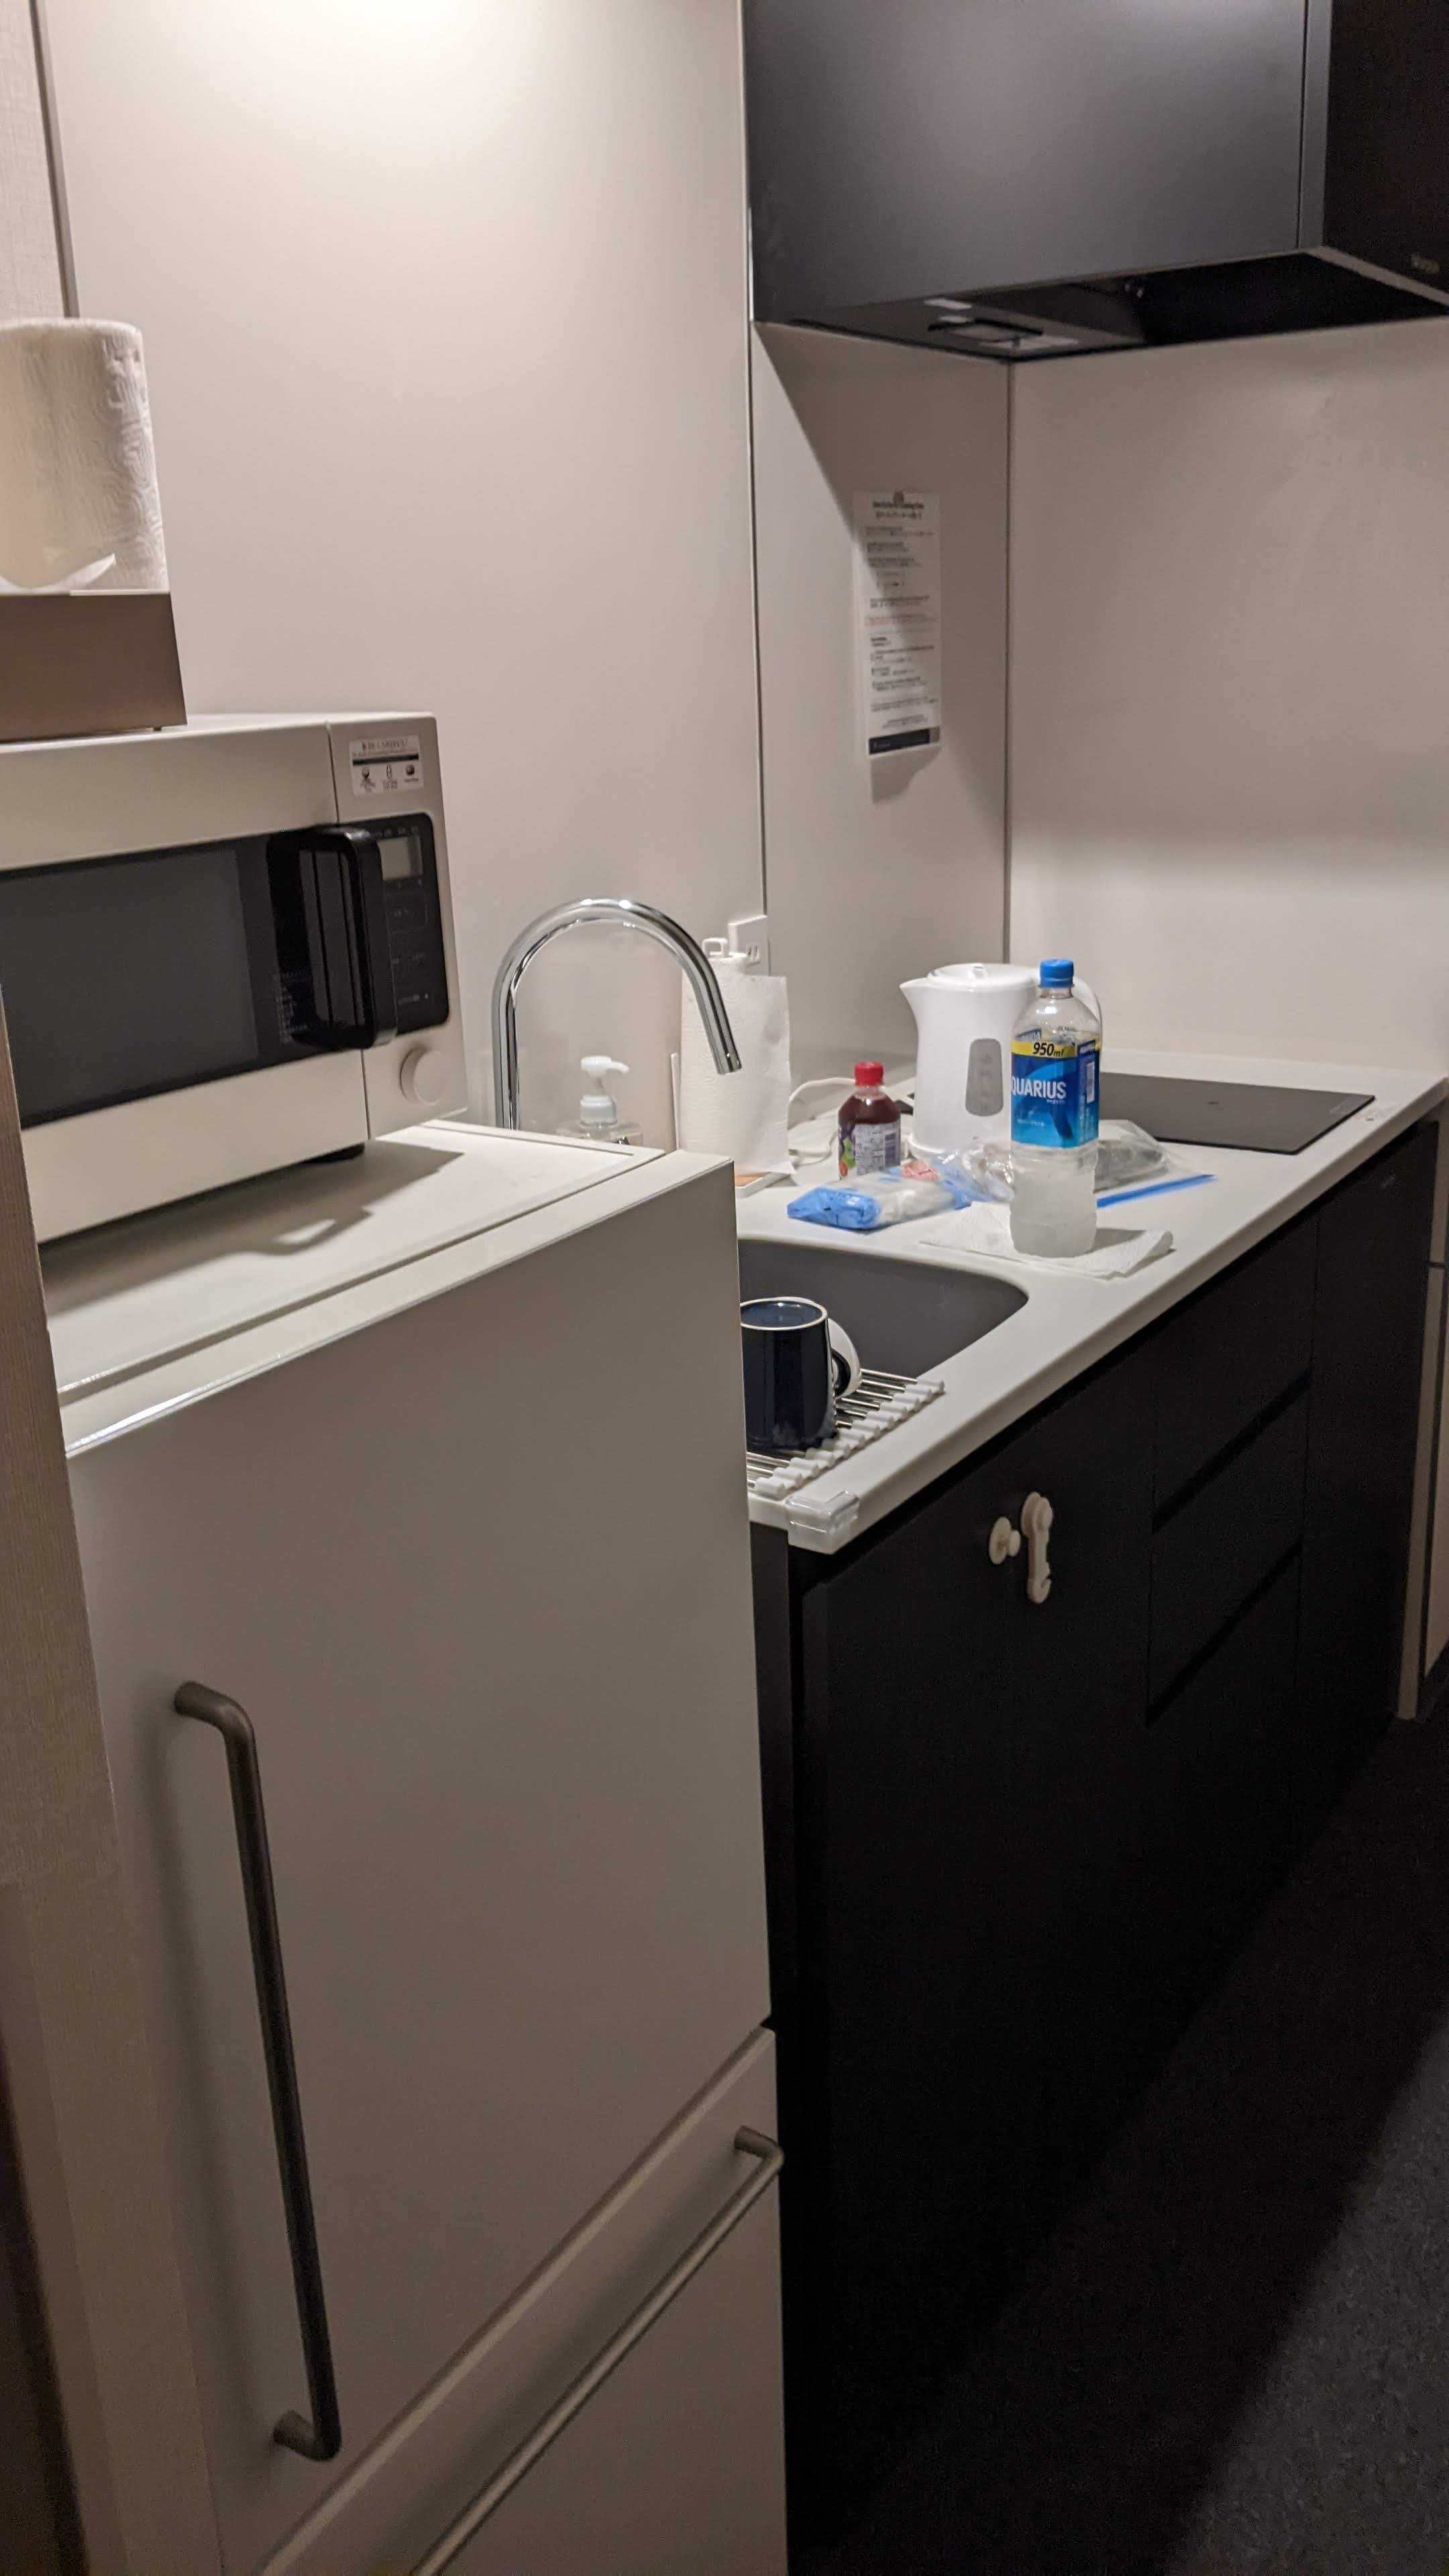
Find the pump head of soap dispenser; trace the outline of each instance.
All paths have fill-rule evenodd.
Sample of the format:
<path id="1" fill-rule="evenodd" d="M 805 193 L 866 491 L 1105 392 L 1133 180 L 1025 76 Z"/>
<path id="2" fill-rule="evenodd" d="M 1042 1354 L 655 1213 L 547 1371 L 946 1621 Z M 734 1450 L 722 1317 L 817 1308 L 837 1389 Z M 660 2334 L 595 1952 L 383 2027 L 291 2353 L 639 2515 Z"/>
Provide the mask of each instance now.
<path id="1" fill-rule="evenodd" d="M 590 1087 L 580 1099 L 578 1120 L 575 1127 L 564 1132 L 577 1134 L 592 1141 L 637 1145 L 642 1143 L 642 1131 L 637 1125 L 622 1118 L 615 1098 L 605 1087 L 609 1075 L 627 1073 L 630 1069 L 627 1064 L 603 1054 L 585 1056 L 579 1062 Z"/>
<path id="2" fill-rule="evenodd" d="M 606 1055 L 590 1055 L 581 1059 L 581 1070 L 589 1079 L 591 1087 L 582 1097 L 580 1103 L 580 1121 L 587 1128 L 610 1129 L 617 1125 L 619 1117 L 617 1101 L 604 1087 L 605 1078 L 612 1073 L 627 1073 L 630 1069 L 627 1064 Z"/>

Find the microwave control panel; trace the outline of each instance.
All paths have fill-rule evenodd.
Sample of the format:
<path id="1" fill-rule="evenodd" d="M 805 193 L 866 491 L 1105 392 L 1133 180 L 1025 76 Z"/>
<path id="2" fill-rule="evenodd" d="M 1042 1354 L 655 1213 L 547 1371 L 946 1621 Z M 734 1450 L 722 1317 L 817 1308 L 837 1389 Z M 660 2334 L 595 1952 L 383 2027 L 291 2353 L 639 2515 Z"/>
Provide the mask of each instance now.
<path id="1" fill-rule="evenodd" d="M 369 822 L 381 852 L 389 946 L 396 994 L 398 1031 L 401 1035 L 442 1024 L 449 1017 L 449 999 L 433 831 L 429 817 L 421 815 Z"/>

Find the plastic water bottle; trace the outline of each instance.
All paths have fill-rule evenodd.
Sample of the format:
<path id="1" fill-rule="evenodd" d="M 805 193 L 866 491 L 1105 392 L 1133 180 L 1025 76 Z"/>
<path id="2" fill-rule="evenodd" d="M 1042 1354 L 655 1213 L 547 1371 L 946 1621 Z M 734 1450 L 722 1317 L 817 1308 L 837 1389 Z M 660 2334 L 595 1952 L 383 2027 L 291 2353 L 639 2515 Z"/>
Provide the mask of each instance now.
<path id="1" fill-rule="evenodd" d="M 1097 1229 L 1094 1190 L 1099 1120 L 1099 1076 L 1102 1027 L 1093 997 L 1075 986 L 1073 960 L 1057 958 L 1042 961 L 1036 996 L 1019 1019 L 1013 1036 L 1011 1098 L 1013 1196 L 1010 1235 L 1019 1252 L 1060 1258 L 1090 1251 Z"/>

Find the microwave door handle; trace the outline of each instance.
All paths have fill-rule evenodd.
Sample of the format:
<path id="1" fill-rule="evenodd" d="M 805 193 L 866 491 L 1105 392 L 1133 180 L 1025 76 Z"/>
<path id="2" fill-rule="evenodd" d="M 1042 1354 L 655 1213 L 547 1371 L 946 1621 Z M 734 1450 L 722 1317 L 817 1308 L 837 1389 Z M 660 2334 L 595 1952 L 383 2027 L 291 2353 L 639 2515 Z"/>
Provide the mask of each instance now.
<path id="1" fill-rule="evenodd" d="M 370 1048 L 397 1035 L 397 1005 L 389 939 L 381 851 L 375 836 L 358 826 L 318 826 L 306 832 L 279 836 L 270 847 L 272 901 L 282 970 L 306 995 L 300 1006 L 300 1031 L 307 1043 L 336 1051 Z"/>
<path id="2" fill-rule="evenodd" d="M 352 849 L 353 918 L 366 1045 L 376 1045 L 397 1037 L 398 1012 L 389 937 L 381 849 L 375 836 L 358 827 L 338 827 Z"/>
<path id="3" fill-rule="evenodd" d="M 315 835 L 318 851 L 335 851 L 340 861 L 345 900 L 348 982 L 354 999 L 357 1033 L 352 1043 L 368 1048 L 397 1036 L 398 1019 L 394 976 L 389 941 L 381 850 L 375 835 L 358 826 L 338 826 Z"/>

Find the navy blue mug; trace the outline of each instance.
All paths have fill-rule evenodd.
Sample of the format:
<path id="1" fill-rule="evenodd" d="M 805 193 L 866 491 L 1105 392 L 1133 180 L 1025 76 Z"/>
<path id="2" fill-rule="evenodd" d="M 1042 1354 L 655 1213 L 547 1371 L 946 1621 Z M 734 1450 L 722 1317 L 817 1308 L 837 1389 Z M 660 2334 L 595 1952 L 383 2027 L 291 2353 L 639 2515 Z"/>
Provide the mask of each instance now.
<path id="1" fill-rule="evenodd" d="M 812 1448 L 831 1437 L 835 1426 L 835 1401 L 860 1383 L 860 1363 L 847 1334 L 830 1320 L 824 1307 L 806 1298 L 752 1298 L 741 1305 L 747 1447 L 751 1452 L 773 1454 Z"/>

